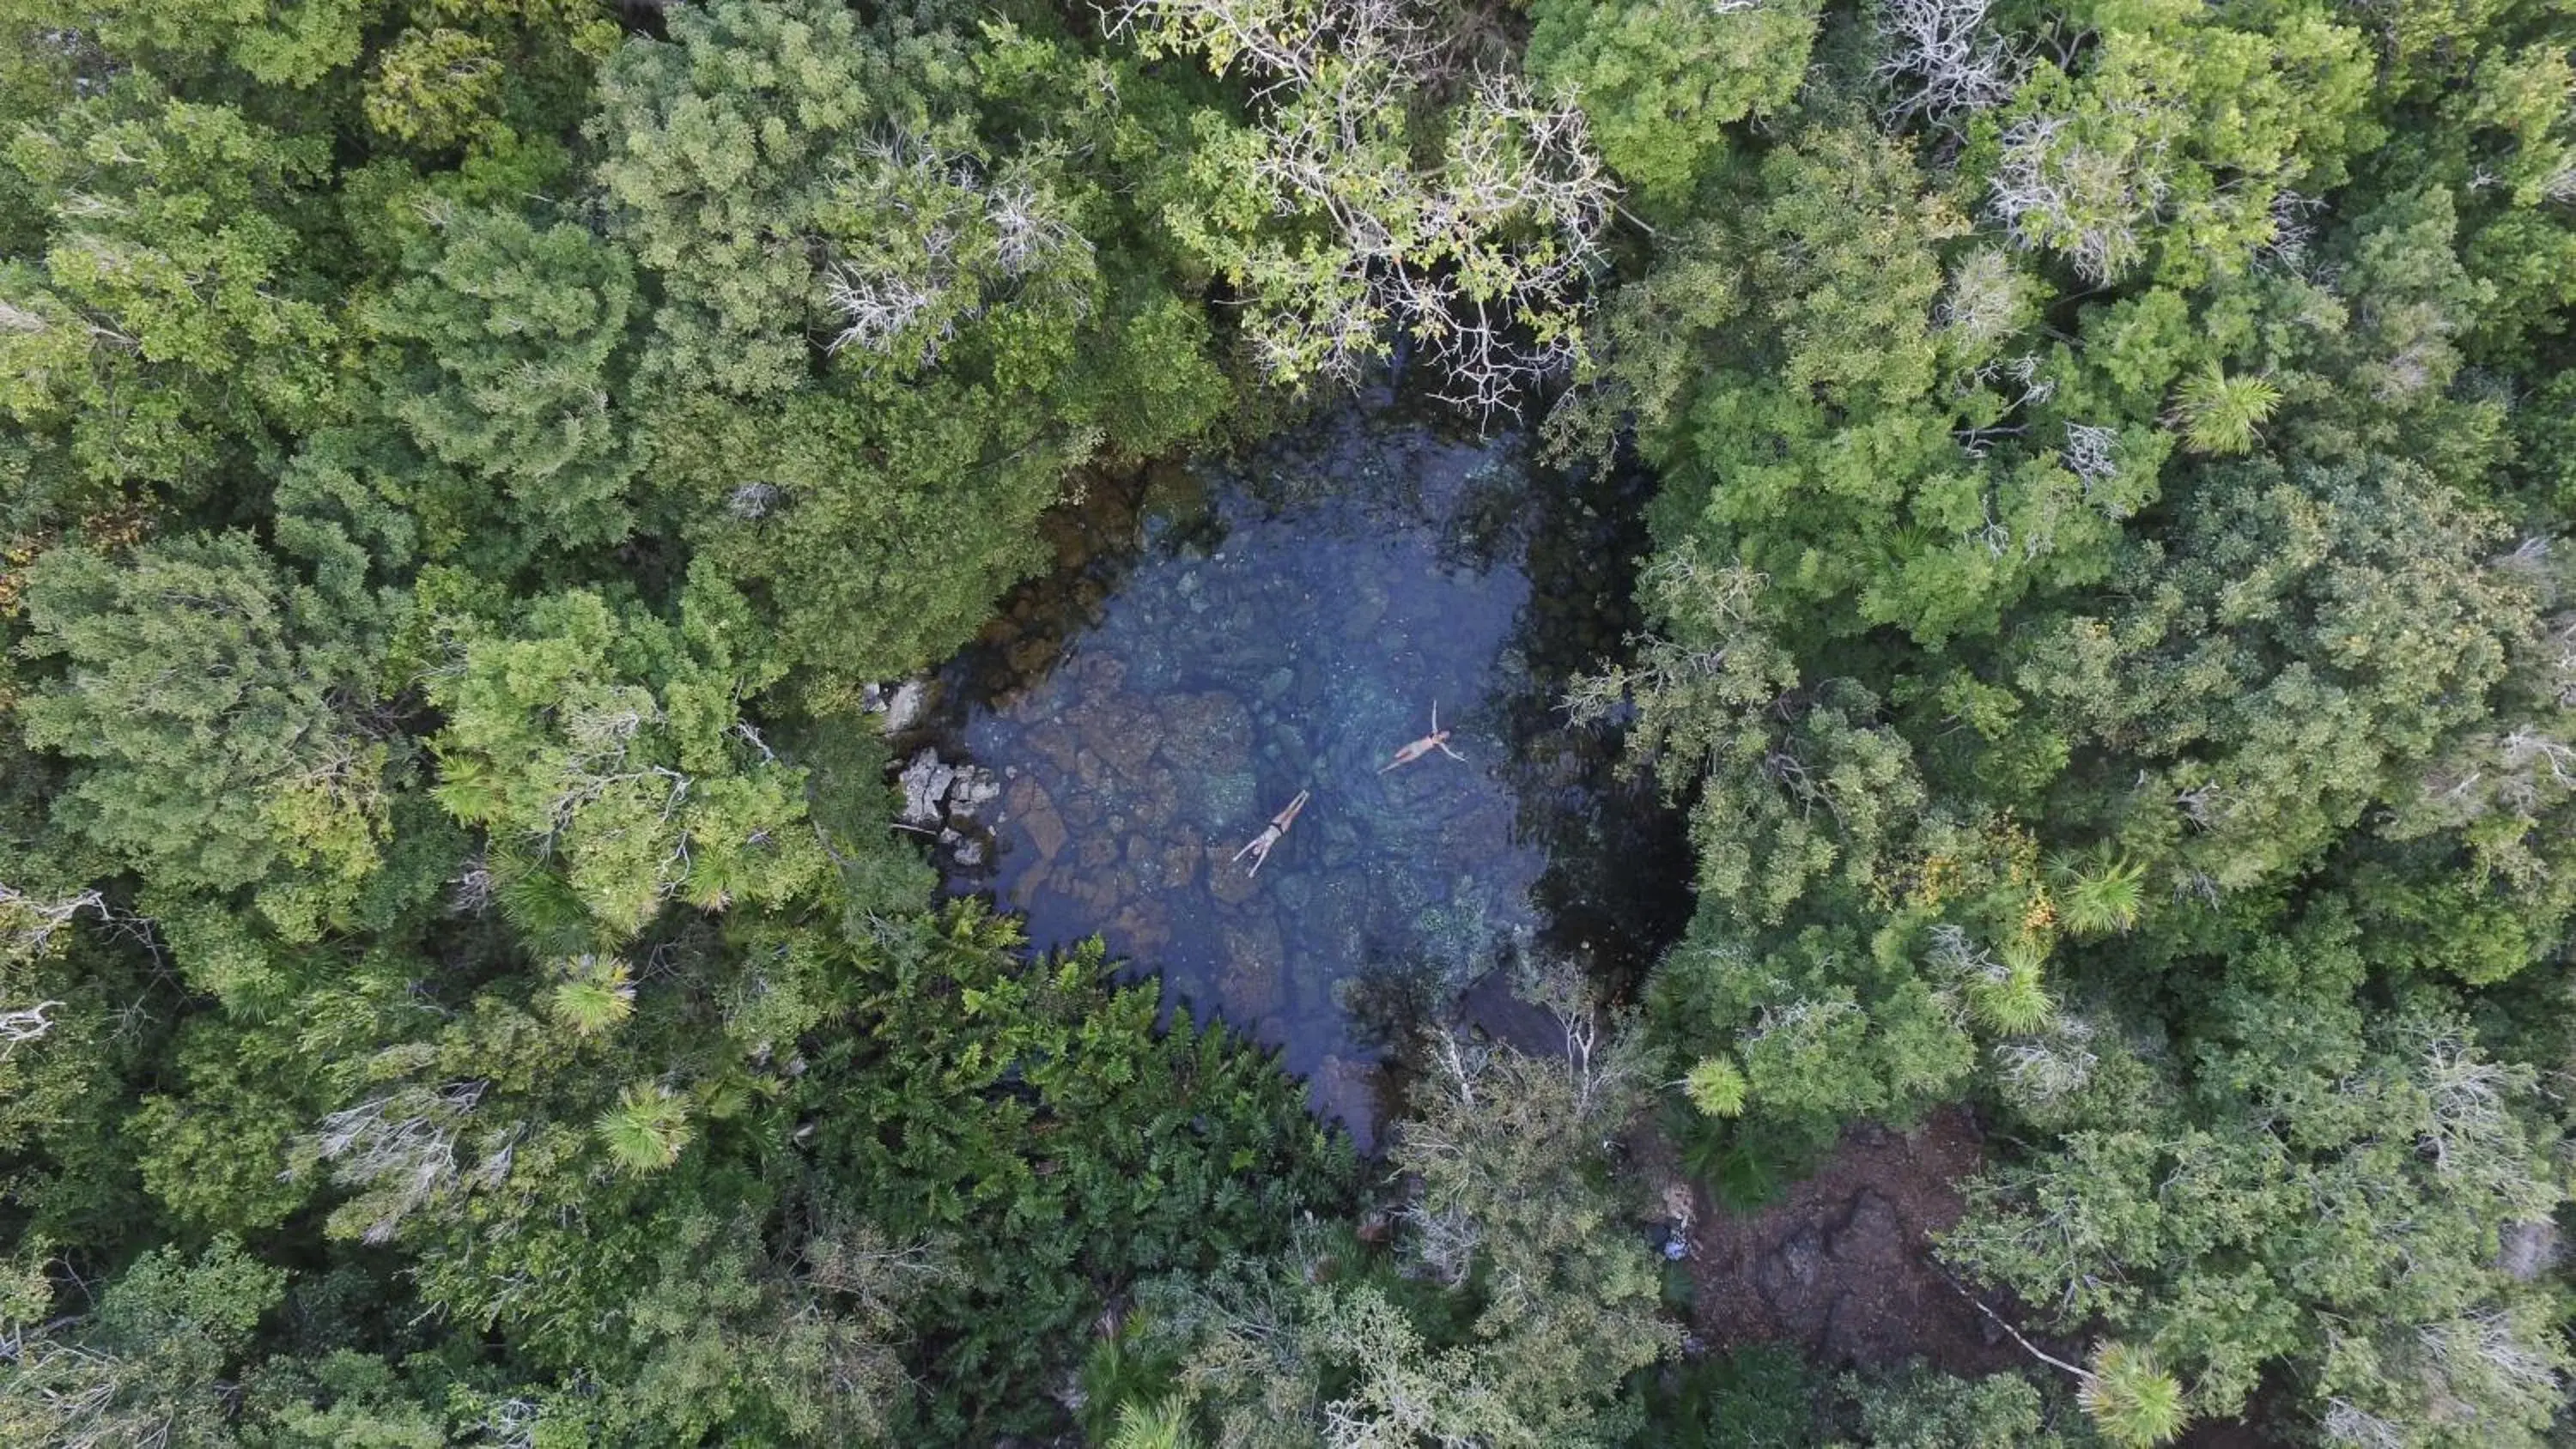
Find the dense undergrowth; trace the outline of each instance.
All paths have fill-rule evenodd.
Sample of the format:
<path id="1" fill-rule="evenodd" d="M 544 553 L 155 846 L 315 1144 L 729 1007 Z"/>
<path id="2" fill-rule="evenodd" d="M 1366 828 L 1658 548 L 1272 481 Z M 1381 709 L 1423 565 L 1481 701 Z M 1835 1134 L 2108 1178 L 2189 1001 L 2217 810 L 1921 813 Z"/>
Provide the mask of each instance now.
<path id="1" fill-rule="evenodd" d="M 2575 22 L 2554 2 L 2019 0 L 1133 0 L 1118 7 L 760 0 L 0 0 L 0 971 L 0 1437 L 19 1444 L 1887 1444 L 2152 1443 L 2236 1415 L 2285 1440 L 2368 1446 L 2541 1444 L 2563 1417 L 2568 1295 L 2554 1246 L 2567 1180 L 2576 672 L 2568 306 L 2576 297 Z M 1639 459 L 1661 480 L 1639 589 L 1651 631 L 1569 692 L 1691 816 L 1699 916 L 1629 1011 L 1541 972 L 1563 1051 L 1427 1039 L 1409 1116 L 1367 1169 L 1239 1037 L 1156 1013 L 1096 952 L 1034 957 L 1008 920 L 948 904 L 898 833 L 862 688 L 940 659 L 1043 557 L 1034 524 L 1074 471 L 1224 443 L 1363 376 L 1402 341 L 1431 388 L 1472 410 L 1531 409 L 1569 460 Z M 1968 1101 L 1999 1145 L 1942 1260 L 2031 1334 L 2027 1378 L 1699 1352 L 1617 1144 L 1654 1122 L 1721 1204 L 1750 1206 L 1819 1158 L 1846 1125 Z"/>

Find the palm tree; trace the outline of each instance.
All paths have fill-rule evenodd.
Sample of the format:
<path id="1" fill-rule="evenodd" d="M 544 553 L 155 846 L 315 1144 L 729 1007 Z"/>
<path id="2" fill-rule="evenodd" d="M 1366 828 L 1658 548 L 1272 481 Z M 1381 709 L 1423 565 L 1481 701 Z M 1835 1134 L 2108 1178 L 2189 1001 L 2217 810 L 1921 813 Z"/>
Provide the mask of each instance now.
<path id="1" fill-rule="evenodd" d="M 2232 456 L 2250 451 L 2258 440 L 2258 431 L 2282 400 L 2280 389 L 2263 377 L 2252 375 L 2230 377 L 2214 362 L 2182 382 L 2176 397 L 2175 420 L 2180 425 L 2187 445 L 2196 452 Z"/>
<path id="2" fill-rule="evenodd" d="M 2043 945 L 2019 939 L 2003 948 L 2000 972 L 1972 979 L 1968 991 L 1971 1010 L 1988 1028 L 2011 1036 L 2035 1031 L 2054 1016 L 2055 1004 L 2044 986 L 2043 969 L 2047 953 Z"/>
<path id="3" fill-rule="evenodd" d="M 600 1116 L 594 1128 L 617 1168 L 636 1175 L 659 1170 L 673 1163 L 690 1138 L 686 1104 L 677 1094 L 661 1086 L 632 1085 L 622 1090 L 617 1106 Z"/>
<path id="4" fill-rule="evenodd" d="M 2101 850 L 2088 859 L 2062 858 L 2053 865 L 2061 886 L 2060 917 L 2078 935 L 2098 935 L 2131 930 L 2136 923 L 2144 904 L 2144 867 Z"/>
<path id="5" fill-rule="evenodd" d="M 1197 1449 L 1199 1441 L 1190 1428 L 1188 1408 L 1179 1395 L 1173 1395 L 1151 1405 L 1129 1402 L 1121 1406 L 1116 1425 L 1105 1449 Z"/>
<path id="6" fill-rule="evenodd" d="M 2112 1341 L 2098 1346 L 2078 1388 L 2079 1401 L 2102 1435 L 2113 1443 L 2135 1449 L 2164 1444 L 2177 1437 L 2188 1421 L 2179 1382 L 2161 1369 L 2151 1352 Z"/>
<path id="7" fill-rule="evenodd" d="M 563 964 L 564 977 L 553 989 L 547 1003 L 549 1015 L 579 1038 L 593 1038 L 609 1032 L 632 1015 L 635 991 L 627 964 L 622 959 L 585 954 Z"/>

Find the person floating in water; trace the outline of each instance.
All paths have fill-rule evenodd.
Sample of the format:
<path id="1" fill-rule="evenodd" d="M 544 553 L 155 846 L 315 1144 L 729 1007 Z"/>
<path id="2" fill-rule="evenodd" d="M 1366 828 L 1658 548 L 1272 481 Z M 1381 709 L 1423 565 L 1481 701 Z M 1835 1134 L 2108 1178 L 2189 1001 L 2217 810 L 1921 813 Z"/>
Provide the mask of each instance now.
<path id="1" fill-rule="evenodd" d="M 1447 745 L 1450 732 L 1439 727 L 1436 700 L 1432 705 L 1430 733 L 1402 747 L 1389 763 L 1381 767 L 1378 773 L 1383 774 L 1424 757 L 1435 749 L 1464 763 L 1465 758 Z"/>
<path id="2" fill-rule="evenodd" d="M 1240 861 L 1248 854 L 1254 858 L 1249 874 L 1255 877 L 1271 850 L 1284 835 L 1308 801 L 1310 792 L 1301 790 L 1287 806 L 1273 817 L 1268 827 L 1235 854 L 1233 860 Z"/>

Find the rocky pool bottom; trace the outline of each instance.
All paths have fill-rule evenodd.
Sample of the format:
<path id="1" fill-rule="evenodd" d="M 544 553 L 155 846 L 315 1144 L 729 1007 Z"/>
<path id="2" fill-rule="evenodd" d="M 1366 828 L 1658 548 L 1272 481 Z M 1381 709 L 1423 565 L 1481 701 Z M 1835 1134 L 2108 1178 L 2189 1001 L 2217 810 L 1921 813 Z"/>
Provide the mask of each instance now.
<path id="1" fill-rule="evenodd" d="M 1137 972 L 1160 973 L 1167 1005 L 1218 1016 L 1270 1046 L 1365 1147 L 1391 1103 L 1382 1065 L 1410 1031 L 1452 1017 L 1471 985 L 1533 952 L 1569 956 L 1613 985 L 1633 980 L 1687 919 L 1688 851 L 1678 823 L 1647 788 L 1618 776 L 1614 737 L 1568 728 L 1557 703 L 1568 675 L 1624 648 L 1632 561 L 1644 548 L 1634 479 L 1566 474 L 1534 465 L 1519 437 L 1465 438 L 1389 409 L 1350 406 L 1239 457 L 1161 467 L 1100 485 L 1049 520 L 1060 566 L 1015 593 L 981 638 L 938 676 L 935 701 L 897 699 L 908 825 L 936 836 L 946 886 L 1024 913 L 1035 945 L 1064 946 L 1096 933 Z M 1308 802 L 1259 866 L 1233 858 L 1302 790 Z M 1399 748 L 1428 734 L 1435 706 L 1448 748 L 1389 769 Z"/>

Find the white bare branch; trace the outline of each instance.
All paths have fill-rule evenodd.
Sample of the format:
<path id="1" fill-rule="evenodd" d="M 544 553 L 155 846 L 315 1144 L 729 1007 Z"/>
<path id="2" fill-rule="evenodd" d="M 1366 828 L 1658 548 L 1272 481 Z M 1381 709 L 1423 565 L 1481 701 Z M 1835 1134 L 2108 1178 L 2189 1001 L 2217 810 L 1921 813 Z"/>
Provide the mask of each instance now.
<path id="1" fill-rule="evenodd" d="M 1876 23 L 1884 51 L 1872 75 L 1891 90 L 1891 101 L 1883 113 L 1884 123 L 1893 130 L 1918 117 L 1940 127 L 1954 125 L 1960 118 L 2001 104 L 2016 90 L 2025 68 L 2024 59 L 1989 25 L 1989 0 L 1880 0 Z"/>
<path id="2" fill-rule="evenodd" d="M 2331 1398 L 2320 1428 L 2326 1443 L 2357 1449 L 2403 1449 L 2407 1439 L 2398 1426 L 2389 1420 L 2366 1412 L 2346 1399 Z"/>
<path id="3" fill-rule="evenodd" d="M 0 1060 L 5 1060 L 17 1046 L 43 1039 L 56 1024 L 46 1013 L 62 1008 L 64 1002 L 48 999 L 30 1007 L 0 1010 Z"/>
<path id="4" fill-rule="evenodd" d="M 2151 142 L 2135 155 L 2093 144 L 2063 115 L 2032 115 L 2006 128 L 1992 184 L 1990 212 L 2019 246 L 2062 253 L 2085 280 L 2097 284 L 2109 281 L 2140 257 L 2139 231 L 2163 208 L 2168 189 L 2161 141 Z"/>
<path id="5" fill-rule="evenodd" d="M 839 188 L 842 205 L 859 220 L 824 271 L 825 302 L 842 317 L 843 328 L 826 346 L 834 353 L 853 348 L 928 367 L 963 326 L 1012 294 L 1014 285 L 1040 278 L 1065 261 L 1078 260 L 1086 273 L 1090 246 L 1055 210 L 1052 196 L 1030 176 L 1009 169 L 995 175 L 971 158 L 949 156 L 918 137 L 886 134 L 862 146 Z"/>
<path id="6" fill-rule="evenodd" d="M 2028 1106 L 2044 1107 L 2059 1102 L 2085 1087 L 2100 1061 L 2091 1047 L 2094 1029 L 2082 1019 L 2062 1014 L 2042 1035 L 1997 1044 L 1992 1053 L 1999 1083 L 2007 1095 Z"/>
<path id="7" fill-rule="evenodd" d="M 1247 343 L 1266 372 L 1295 386 L 1315 377 L 1349 385 L 1400 327 L 1441 378 L 1440 396 L 1481 413 L 1512 409 L 1527 387 L 1565 372 L 1579 356 L 1578 299 L 1598 265 L 1617 190 L 1591 144 L 1580 108 L 1538 101 L 1516 76 L 1483 74 L 1448 112 L 1447 151 L 1434 168 L 1420 166 L 1405 116 L 1442 67 L 1436 30 L 1408 0 L 1122 0 L 1106 12 L 1110 34 L 1133 37 L 1150 54 L 1199 49 L 1221 73 L 1240 63 L 1264 79 L 1255 139 L 1238 161 L 1259 215 L 1294 224 L 1277 235 L 1264 223 L 1224 222 L 1192 239 L 1245 293 Z M 1310 227 L 1331 237 L 1320 248 Z"/>
<path id="8" fill-rule="evenodd" d="M 41 954 L 49 947 L 56 935 L 86 911 L 106 920 L 109 913 L 102 894 L 94 889 L 48 900 L 32 896 L 17 888 L 0 882 L 0 947 L 29 956 Z"/>
<path id="9" fill-rule="evenodd" d="M 2061 455 L 2069 469 L 2082 481 L 2089 496 L 2094 487 L 2115 477 L 2118 471 L 2117 452 L 2120 439 L 2117 431 L 2110 427 L 2069 421 L 2065 426 L 2065 444 Z"/>

